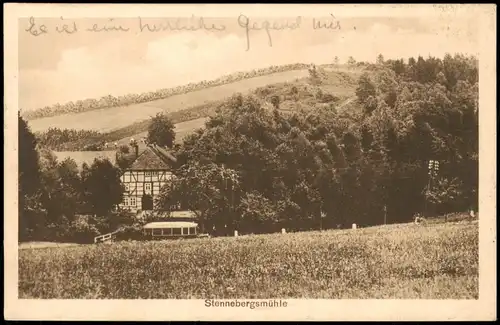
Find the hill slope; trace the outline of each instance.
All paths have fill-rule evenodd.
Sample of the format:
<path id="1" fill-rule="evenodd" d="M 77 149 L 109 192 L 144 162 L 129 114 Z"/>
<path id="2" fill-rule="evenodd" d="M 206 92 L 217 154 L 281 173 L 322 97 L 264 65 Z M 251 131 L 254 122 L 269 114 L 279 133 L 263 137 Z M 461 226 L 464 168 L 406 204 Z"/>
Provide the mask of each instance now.
<path id="1" fill-rule="evenodd" d="M 157 113 L 166 113 L 176 125 L 177 141 L 181 141 L 184 136 L 195 129 L 203 126 L 207 117 L 212 115 L 218 106 L 224 103 L 225 99 L 237 93 L 247 94 L 252 93 L 268 102 L 275 96 L 280 97 L 280 108 L 285 111 L 293 111 L 297 109 L 308 109 L 323 105 L 333 105 L 340 110 L 348 109 L 353 105 L 347 105 L 355 101 L 355 90 L 359 76 L 363 72 L 363 68 L 325 67 L 322 71 L 321 82 L 314 82 L 310 79 L 308 70 L 296 70 L 271 74 L 204 89 L 149 102 L 120 107 L 114 107 L 73 114 L 68 114 L 27 121 L 34 132 L 44 132 L 50 128 L 87 130 L 98 133 L 64 143 L 52 149 L 66 151 L 82 150 L 90 144 L 101 144 L 115 142 L 126 145 L 131 137 L 139 139 L 145 136 L 150 117 Z"/>
<path id="2" fill-rule="evenodd" d="M 51 127 L 93 130 L 104 132 L 108 132 L 123 127 L 125 127 L 135 122 L 148 119 L 157 113 L 162 112 L 169 113 L 178 111 L 191 106 L 201 105 L 209 101 L 221 100 L 237 92 L 245 93 L 253 89 L 270 84 L 283 82 L 305 77 L 308 75 L 307 70 L 297 70 L 277 73 L 243 80 L 228 84 L 208 88 L 191 92 L 185 94 L 175 95 L 168 98 L 144 103 L 125 106 L 108 108 L 73 114 L 67 114 L 51 117 L 38 119 L 29 121 L 29 125 L 34 132 L 44 131 Z"/>

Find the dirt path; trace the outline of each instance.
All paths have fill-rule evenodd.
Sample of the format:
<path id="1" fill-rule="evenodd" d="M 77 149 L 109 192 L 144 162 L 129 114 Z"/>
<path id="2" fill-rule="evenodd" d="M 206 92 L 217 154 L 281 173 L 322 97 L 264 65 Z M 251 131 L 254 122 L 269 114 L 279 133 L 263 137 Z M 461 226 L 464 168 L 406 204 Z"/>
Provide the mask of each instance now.
<path id="1" fill-rule="evenodd" d="M 356 99 L 355 95 L 354 97 L 349 98 L 342 103 L 337 107 L 337 110 L 340 110 L 341 109 L 355 100 L 356 100 Z"/>
<path id="2" fill-rule="evenodd" d="M 18 249 L 37 249 L 42 248 L 67 247 L 80 246 L 80 244 L 72 243 L 66 243 L 46 242 L 26 242 L 24 243 L 20 243 L 18 247 L 20 248 Z"/>

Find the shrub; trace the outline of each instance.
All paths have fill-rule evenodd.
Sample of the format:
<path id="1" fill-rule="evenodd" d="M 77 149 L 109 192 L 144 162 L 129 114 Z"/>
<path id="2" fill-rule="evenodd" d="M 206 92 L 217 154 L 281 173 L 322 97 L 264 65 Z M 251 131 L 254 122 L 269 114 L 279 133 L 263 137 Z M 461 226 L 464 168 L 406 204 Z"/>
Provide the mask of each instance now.
<path id="1" fill-rule="evenodd" d="M 328 103 L 340 101 L 338 97 L 328 93 L 323 93 L 321 97 L 319 98 L 322 103 Z"/>
<path id="2" fill-rule="evenodd" d="M 52 222 L 48 224 L 42 229 L 39 230 L 39 234 L 40 238 L 44 241 L 60 241 L 64 242 L 67 241 L 71 241 L 72 235 L 71 228 L 71 224 L 66 217 L 61 217 L 57 223 Z"/>
<path id="3" fill-rule="evenodd" d="M 83 215 L 81 216 L 77 216 L 76 218 L 70 225 L 68 233 L 72 234 L 70 240 L 77 243 L 92 243 L 95 237 L 100 235 L 101 233 L 96 226 L 92 222 L 92 217 L 87 215 Z"/>
<path id="4" fill-rule="evenodd" d="M 143 231 L 142 224 L 136 223 L 135 224 L 129 225 L 124 225 L 119 228 L 115 236 L 115 239 L 120 241 L 123 240 L 139 240 L 143 239 Z"/>

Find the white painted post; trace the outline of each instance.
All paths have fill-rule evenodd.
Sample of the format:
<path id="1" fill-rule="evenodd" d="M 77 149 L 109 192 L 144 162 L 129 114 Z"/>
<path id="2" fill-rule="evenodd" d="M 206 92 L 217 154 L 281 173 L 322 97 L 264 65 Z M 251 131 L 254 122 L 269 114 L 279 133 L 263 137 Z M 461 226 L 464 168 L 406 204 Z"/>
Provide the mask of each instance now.
<path id="1" fill-rule="evenodd" d="M 286 229 L 284 228 L 282 228 L 281 232 L 283 233 L 281 234 L 286 234 Z"/>
<path id="2" fill-rule="evenodd" d="M 352 229 L 357 229 L 357 226 L 354 222 L 352 225 Z"/>
<path id="3" fill-rule="evenodd" d="M 475 217 L 475 213 L 474 210 L 471 209 L 470 212 L 470 217 L 473 218 Z"/>
<path id="4" fill-rule="evenodd" d="M 234 236 L 237 237 L 238 237 L 238 232 L 236 229 L 234 232 Z"/>

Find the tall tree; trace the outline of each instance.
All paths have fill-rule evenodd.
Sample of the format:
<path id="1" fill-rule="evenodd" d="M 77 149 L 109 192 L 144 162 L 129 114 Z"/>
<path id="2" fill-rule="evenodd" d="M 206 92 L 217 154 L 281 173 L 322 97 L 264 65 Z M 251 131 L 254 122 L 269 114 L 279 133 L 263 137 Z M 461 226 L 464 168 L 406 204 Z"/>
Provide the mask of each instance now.
<path id="1" fill-rule="evenodd" d="M 235 226 L 235 212 L 238 205 L 238 196 L 240 184 L 239 177 L 235 171 L 218 164 L 213 163 L 204 165 L 193 163 L 178 170 L 176 175 L 169 184 L 165 185 L 161 190 L 155 205 L 158 210 L 171 211 L 173 206 L 181 205 L 194 212 L 199 218 L 204 228 L 208 230 L 215 229 L 217 233 L 221 234 L 231 231 Z"/>
<path id="2" fill-rule="evenodd" d="M 279 109 L 280 103 L 280 97 L 275 95 L 271 97 L 271 102 L 273 106 L 275 109 Z"/>
<path id="3" fill-rule="evenodd" d="M 356 94 L 360 103 L 362 104 L 366 113 L 371 113 L 377 106 L 376 93 L 376 89 L 375 84 L 371 81 L 370 77 L 367 73 L 363 73 L 360 77 L 358 82 L 358 86 L 356 89 Z"/>
<path id="4" fill-rule="evenodd" d="M 172 121 L 164 114 L 159 113 L 154 117 L 152 118 L 150 124 L 148 128 L 148 132 L 147 139 L 148 143 L 155 144 L 162 147 L 167 147 L 172 148 L 175 140 L 175 127 Z"/>
<path id="5" fill-rule="evenodd" d="M 58 162 L 54 154 L 48 150 L 43 150 L 41 158 L 43 194 L 41 201 L 47 212 L 47 222 L 56 225 L 60 225 L 66 221 L 70 222 L 74 219 L 75 215 L 81 212 L 83 208 L 83 192 L 76 162 L 69 158 L 62 161 Z"/>
<path id="6" fill-rule="evenodd" d="M 85 193 L 85 199 L 92 214 L 102 217 L 107 215 L 112 209 L 122 201 L 124 189 L 120 179 L 120 170 L 114 166 L 108 159 L 95 159 L 92 165 L 88 168 L 84 168 L 82 175 L 83 186 Z"/>
<path id="7" fill-rule="evenodd" d="M 39 157 L 37 149 L 37 140 L 35 136 L 31 131 L 29 127 L 22 117 L 19 114 L 18 119 L 18 141 L 19 179 L 19 187 L 20 195 L 31 195 L 35 193 L 39 187 L 40 183 Z"/>
<path id="8" fill-rule="evenodd" d="M 118 166 L 122 171 L 125 170 L 131 166 L 131 165 L 137 157 L 136 156 L 135 149 L 134 147 L 131 153 L 130 147 L 126 145 L 121 145 L 123 146 L 120 146 L 116 153 L 116 162 Z"/>
<path id="9" fill-rule="evenodd" d="M 384 64 L 384 56 L 381 54 L 378 55 L 376 60 L 377 64 Z"/>
<path id="10" fill-rule="evenodd" d="M 18 189 L 18 202 L 19 224 L 19 240 L 26 240 L 36 229 L 38 222 L 37 218 L 41 218 L 41 208 L 37 198 L 37 194 L 40 188 L 40 172 L 38 152 L 36 148 L 37 144 L 36 138 L 22 117 L 18 114 L 18 178 L 19 182 Z"/>

